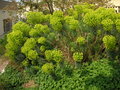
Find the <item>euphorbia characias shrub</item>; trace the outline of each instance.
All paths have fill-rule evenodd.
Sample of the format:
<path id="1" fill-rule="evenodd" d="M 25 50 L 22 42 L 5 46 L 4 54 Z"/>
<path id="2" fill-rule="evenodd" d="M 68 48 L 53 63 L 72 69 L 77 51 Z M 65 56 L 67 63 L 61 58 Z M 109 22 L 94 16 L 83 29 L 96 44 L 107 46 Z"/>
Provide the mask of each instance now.
<path id="1" fill-rule="evenodd" d="M 82 63 L 81 61 L 87 61 L 101 58 L 102 57 L 107 57 L 107 54 L 106 54 L 104 49 L 107 48 L 106 49 L 111 51 L 112 50 L 119 52 L 120 48 L 118 47 L 120 46 L 118 42 L 120 42 L 117 38 L 119 35 L 120 30 L 119 26 L 120 18 L 118 18 L 119 14 L 115 13 L 116 12 L 112 9 L 101 8 L 95 9 L 93 5 L 85 4 L 80 4 L 82 5 L 77 5 L 73 8 L 69 9 L 67 13 L 63 13 L 62 11 L 56 11 L 52 14 L 45 15 L 41 12 L 28 12 L 26 20 L 26 22 L 20 22 L 16 23 L 13 27 L 13 31 L 9 33 L 7 39 L 8 43 L 6 46 L 7 55 L 13 57 L 19 56 L 19 54 L 24 56 L 24 58 L 20 61 L 26 66 L 36 62 L 38 63 L 33 65 L 37 65 L 40 63 L 50 63 L 54 63 L 56 62 L 57 64 L 65 60 L 67 60 L 70 62 L 77 62 L 75 61 Z M 120 56 L 119 54 L 115 56 Z"/>

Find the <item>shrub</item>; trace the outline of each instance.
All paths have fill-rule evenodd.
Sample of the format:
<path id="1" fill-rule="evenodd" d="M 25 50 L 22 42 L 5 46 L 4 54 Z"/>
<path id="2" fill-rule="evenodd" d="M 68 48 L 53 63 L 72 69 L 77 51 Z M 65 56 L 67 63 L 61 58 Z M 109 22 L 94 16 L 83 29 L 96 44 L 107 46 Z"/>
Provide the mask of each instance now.
<path id="1" fill-rule="evenodd" d="M 52 14 L 49 14 L 45 15 L 41 12 L 28 12 L 27 15 L 27 22 L 20 22 L 16 23 L 13 27 L 13 31 L 9 33 L 7 38 L 8 42 L 6 46 L 7 50 L 8 56 L 14 57 L 14 59 L 18 59 L 16 61 L 20 60 L 21 63 L 24 59 L 28 59 L 30 65 L 43 65 L 43 64 L 48 62 L 57 63 L 61 62 L 61 63 L 65 60 L 70 61 L 68 62 L 73 63 L 75 61 L 88 61 L 95 60 L 108 57 L 113 57 L 113 56 L 112 54 L 117 54 L 115 55 L 114 56 L 114 58 L 118 59 L 120 57 L 119 50 L 120 52 L 120 47 L 119 33 L 117 33 L 117 31 L 119 32 L 119 23 L 115 23 L 120 20 L 119 19 L 119 14 L 115 13 L 116 12 L 112 9 L 102 8 L 95 9 L 94 5 L 88 4 L 84 3 L 86 4 L 75 5 L 74 8 L 69 9 L 68 12 L 56 11 Z M 102 45 L 105 45 L 106 50 L 104 50 L 104 46 Z M 17 33 L 18 34 L 14 35 L 16 31 Z M 37 60 L 32 60 L 32 59 L 36 59 Z M 14 38 L 13 40 L 11 39 Z"/>
<path id="2" fill-rule="evenodd" d="M 74 69 L 68 66 L 70 65 L 64 64 L 63 63 L 61 67 L 56 67 L 55 72 L 56 76 L 57 74 L 57 79 L 51 78 L 51 75 L 43 73 L 40 70 L 37 74 L 36 81 L 40 86 L 39 87 L 39 89 L 43 90 L 46 89 L 52 89 L 59 90 L 63 89 L 68 90 L 66 89 L 73 90 L 95 90 L 113 90 L 114 88 L 116 89 L 120 89 L 120 85 L 119 87 L 120 82 L 119 79 L 120 79 L 119 75 L 120 71 L 119 69 L 120 65 L 119 65 L 113 61 L 110 61 L 106 59 L 101 59 L 103 60 L 95 61 L 94 61 L 90 64 L 87 63 L 83 65 L 79 68 L 77 68 L 73 70 Z M 70 72 L 68 72 L 68 69 L 73 72 L 72 73 L 71 76 L 67 76 L 70 75 Z M 115 76 L 118 75 L 118 77 Z"/>
<path id="3" fill-rule="evenodd" d="M 6 90 L 10 90 L 17 89 L 18 87 L 22 87 L 21 86 L 24 82 L 24 80 L 22 74 L 22 73 L 17 70 L 15 70 L 17 69 L 9 66 L 8 66 L 3 74 L 0 75 L 0 88 L 2 89 L 3 87 L 3 90 L 5 89 Z"/>

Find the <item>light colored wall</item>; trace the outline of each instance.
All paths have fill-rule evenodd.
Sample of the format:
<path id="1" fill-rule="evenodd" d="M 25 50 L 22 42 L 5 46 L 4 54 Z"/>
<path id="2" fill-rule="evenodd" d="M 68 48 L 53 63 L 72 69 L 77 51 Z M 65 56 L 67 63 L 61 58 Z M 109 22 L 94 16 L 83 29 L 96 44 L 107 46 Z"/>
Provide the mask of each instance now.
<path id="1" fill-rule="evenodd" d="M 3 20 L 8 18 L 12 19 L 12 24 L 14 24 L 16 20 L 16 14 L 17 16 L 16 12 L 11 10 L 12 11 L 0 10 L 0 35 L 3 35 L 4 33 L 4 29 Z"/>

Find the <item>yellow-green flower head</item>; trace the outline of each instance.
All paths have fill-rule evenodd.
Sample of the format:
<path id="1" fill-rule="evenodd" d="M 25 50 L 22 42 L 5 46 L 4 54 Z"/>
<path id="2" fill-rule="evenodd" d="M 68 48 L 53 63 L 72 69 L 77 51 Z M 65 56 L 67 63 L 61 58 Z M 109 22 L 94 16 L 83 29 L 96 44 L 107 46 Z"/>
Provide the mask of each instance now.
<path id="1" fill-rule="evenodd" d="M 85 45 L 85 38 L 80 36 L 80 37 L 77 38 L 76 42 L 83 45 L 84 43 Z"/>
<path id="2" fill-rule="evenodd" d="M 49 74 L 53 72 L 54 70 L 54 65 L 51 63 L 47 63 L 42 66 L 42 71 Z"/>
<path id="3" fill-rule="evenodd" d="M 41 47 L 40 45 L 40 51 L 43 52 L 45 51 L 46 47 L 42 45 Z"/>
<path id="4" fill-rule="evenodd" d="M 77 52 L 73 53 L 73 59 L 77 62 L 79 62 L 83 60 L 83 53 L 81 52 Z"/>
<path id="5" fill-rule="evenodd" d="M 28 58 L 31 60 L 36 60 L 38 56 L 38 54 L 36 50 L 30 50 L 28 53 Z"/>
<path id="6" fill-rule="evenodd" d="M 38 39 L 38 43 L 43 44 L 45 44 L 46 40 L 46 38 L 45 37 L 41 37 Z"/>
<path id="7" fill-rule="evenodd" d="M 103 37 L 103 42 L 106 48 L 106 49 L 110 50 L 114 50 L 116 45 L 116 38 L 114 36 L 110 35 L 107 35 Z"/>

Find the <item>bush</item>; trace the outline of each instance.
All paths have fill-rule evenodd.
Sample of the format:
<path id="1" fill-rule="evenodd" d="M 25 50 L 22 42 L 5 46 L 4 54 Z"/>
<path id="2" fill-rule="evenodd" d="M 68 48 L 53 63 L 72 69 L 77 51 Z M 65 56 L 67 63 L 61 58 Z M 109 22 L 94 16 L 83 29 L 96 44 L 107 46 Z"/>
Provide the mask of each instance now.
<path id="1" fill-rule="evenodd" d="M 62 90 L 60 89 L 65 90 L 63 89 L 67 90 L 67 89 L 71 90 L 75 89 L 73 90 L 111 90 L 116 89 L 116 90 L 120 89 L 119 84 L 120 86 L 120 79 L 119 75 L 120 71 L 119 69 L 120 65 L 113 61 L 110 61 L 106 59 L 104 59 L 97 61 L 93 61 L 91 64 L 87 63 L 81 66 L 80 68 L 74 69 L 69 65 L 65 64 L 61 64 L 63 65 L 61 66 L 56 67 L 55 72 L 56 76 L 55 74 L 54 78 L 51 78 L 51 75 L 47 74 L 41 72 L 41 70 L 37 73 L 36 82 L 40 85 L 39 88 L 39 89 L 44 90 L 44 89 L 49 90 L 49 89 Z M 53 79 L 56 77 L 58 79 Z M 115 76 L 118 75 L 117 77 Z"/>
<path id="2" fill-rule="evenodd" d="M 119 28 L 119 14 L 115 13 L 114 9 L 102 8 L 94 9 L 94 5 L 88 4 L 84 4 L 76 5 L 65 13 L 61 11 L 56 11 L 52 14 L 49 14 L 45 15 L 41 12 L 28 12 L 27 15 L 26 22 L 20 22 L 16 23 L 13 27 L 13 31 L 8 34 L 7 36 L 7 40 L 8 42 L 6 46 L 6 54 L 13 59 L 17 61 L 27 67 L 32 66 L 37 66 L 41 65 L 42 66 L 46 63 L 53 63 L 55 66 L 65 61 L 65 60 L 75 65 L 77 61 L 82 63 L 81 64 L 85 62 L 94 60 L 98 60 L 102 58 L 107 58 L 112 57 L 112 59 L 119 59 L 120 57 L 120 49 Z"/>
<path id="3" fill-rule="evenodd" d="M 24 82 L 23 76 L 22 73 L 17 70 L 17 69 L 10 66 L 8 66 L 3 74 L 0 75 L 0 88 L 3 88 L 3 90 L 14 90 L 19 87 L 21 87 L 21 86 Z"/>

